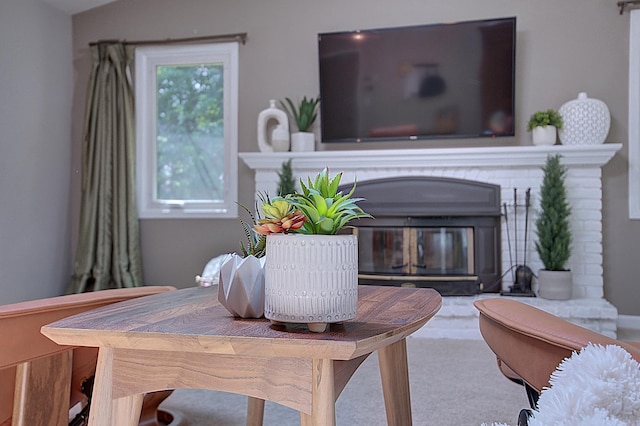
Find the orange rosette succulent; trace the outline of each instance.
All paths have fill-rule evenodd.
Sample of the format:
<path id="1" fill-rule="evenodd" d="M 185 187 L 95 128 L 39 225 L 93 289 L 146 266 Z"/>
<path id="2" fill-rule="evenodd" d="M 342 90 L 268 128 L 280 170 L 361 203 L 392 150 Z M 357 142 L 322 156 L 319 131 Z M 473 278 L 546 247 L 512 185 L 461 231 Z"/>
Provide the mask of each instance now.
<path id="1" fill-rule="evenodd" d="M 254 231 L 259 234 L 264 235 L 268 235 L 274 233 L 288 233 L 300 229 L 307 220 L 301 210 L 294 207 L 291 203 L 284 199 L 278 199 L 273 201 L 264 201 L 261 208 L 264 218 L 259 219 L 254 226 Z"/>

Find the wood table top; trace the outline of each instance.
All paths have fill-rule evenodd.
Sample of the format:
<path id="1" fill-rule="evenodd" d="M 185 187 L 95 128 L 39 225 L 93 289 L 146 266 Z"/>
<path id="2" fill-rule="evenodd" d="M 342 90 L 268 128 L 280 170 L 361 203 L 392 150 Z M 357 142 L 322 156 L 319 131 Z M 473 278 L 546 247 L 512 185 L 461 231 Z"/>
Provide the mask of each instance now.
<path id="1" fill-rule="evenodd" d="M 324 358 L 347 360 L 366 354 L 404 338 L 418 329 L 437 313 L 441 306 L 441 296 L 434 289 L 423 289 L 364 285 L 359 287 L 358 310 L 357 317 L 341 324 L 331 324 L 329 331 L 322 333 L 310 333 L 305 326 L 288 326 L 272 325 L 268 319 L 247 319 L 235 318 L 217 301 L 217 286 L 188 288 L 121 302 L 69 317 L 42 327 L 42 333 L 59 344 L 65 345 L 228 354 L 263 357 Z"/>

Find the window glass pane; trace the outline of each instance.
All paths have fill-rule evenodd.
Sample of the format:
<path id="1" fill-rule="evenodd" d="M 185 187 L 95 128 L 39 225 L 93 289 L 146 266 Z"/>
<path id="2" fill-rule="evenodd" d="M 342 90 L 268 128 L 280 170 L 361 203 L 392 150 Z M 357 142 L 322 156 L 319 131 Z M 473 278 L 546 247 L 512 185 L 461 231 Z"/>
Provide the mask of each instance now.
<path id="1" fill-rule="evenodd" d="M 202 44 L 136 47 L 136 94 L 137 184 L 139 217 L 144 218 L 237 218 L 237 142 L 238 42 Z"/>
<path id="2" fill-rule="evenodd" d="M 156 200 L 161 201 L 179 200 L 188 201 L 219 201 L 224 199 L 224 128 L 223 113 L 224 97 L 223 64 L 208 63 L 192 65 L 168 65 L 156 67 L 157 97 L 156 138 Z"/>

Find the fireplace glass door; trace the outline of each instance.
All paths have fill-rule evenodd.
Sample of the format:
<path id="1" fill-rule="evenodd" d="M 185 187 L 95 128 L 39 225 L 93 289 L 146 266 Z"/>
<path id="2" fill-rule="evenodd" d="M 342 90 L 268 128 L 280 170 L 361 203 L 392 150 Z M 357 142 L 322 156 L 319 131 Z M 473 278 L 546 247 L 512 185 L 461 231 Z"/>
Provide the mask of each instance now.
<path id="1" fill-rule="evenodd" d="M 410 246 L 415 263 L 412 263 L 410 273 L 414 275 L 468 275 L 473 273 L 473 228 L 466 228 L 438 227 L 440 228 L 412 228 Z"/>
<path id="2" fill-rule="evenodd" d="M 387 227 L 357 227 L 359 242 L 359 270 L 360 274 L 412 276 L 419 277 L 445 277 L 468 276 L 474 274 L 473 235 L 473 227 L 409 227 L 403 228 Z"/>

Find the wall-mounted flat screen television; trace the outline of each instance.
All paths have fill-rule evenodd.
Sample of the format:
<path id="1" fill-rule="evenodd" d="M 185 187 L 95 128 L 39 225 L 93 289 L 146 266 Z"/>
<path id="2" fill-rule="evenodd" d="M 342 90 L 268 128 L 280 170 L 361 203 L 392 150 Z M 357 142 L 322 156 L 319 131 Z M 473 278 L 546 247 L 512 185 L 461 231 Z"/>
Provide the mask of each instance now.
<path id="1" fill-rule="evenodd" d="M 361 141 L 510 136 L 514 135 L 516 17 L 484 20 L 319 34 L 320 118 L 322 142 L 357 142 Z"/>

